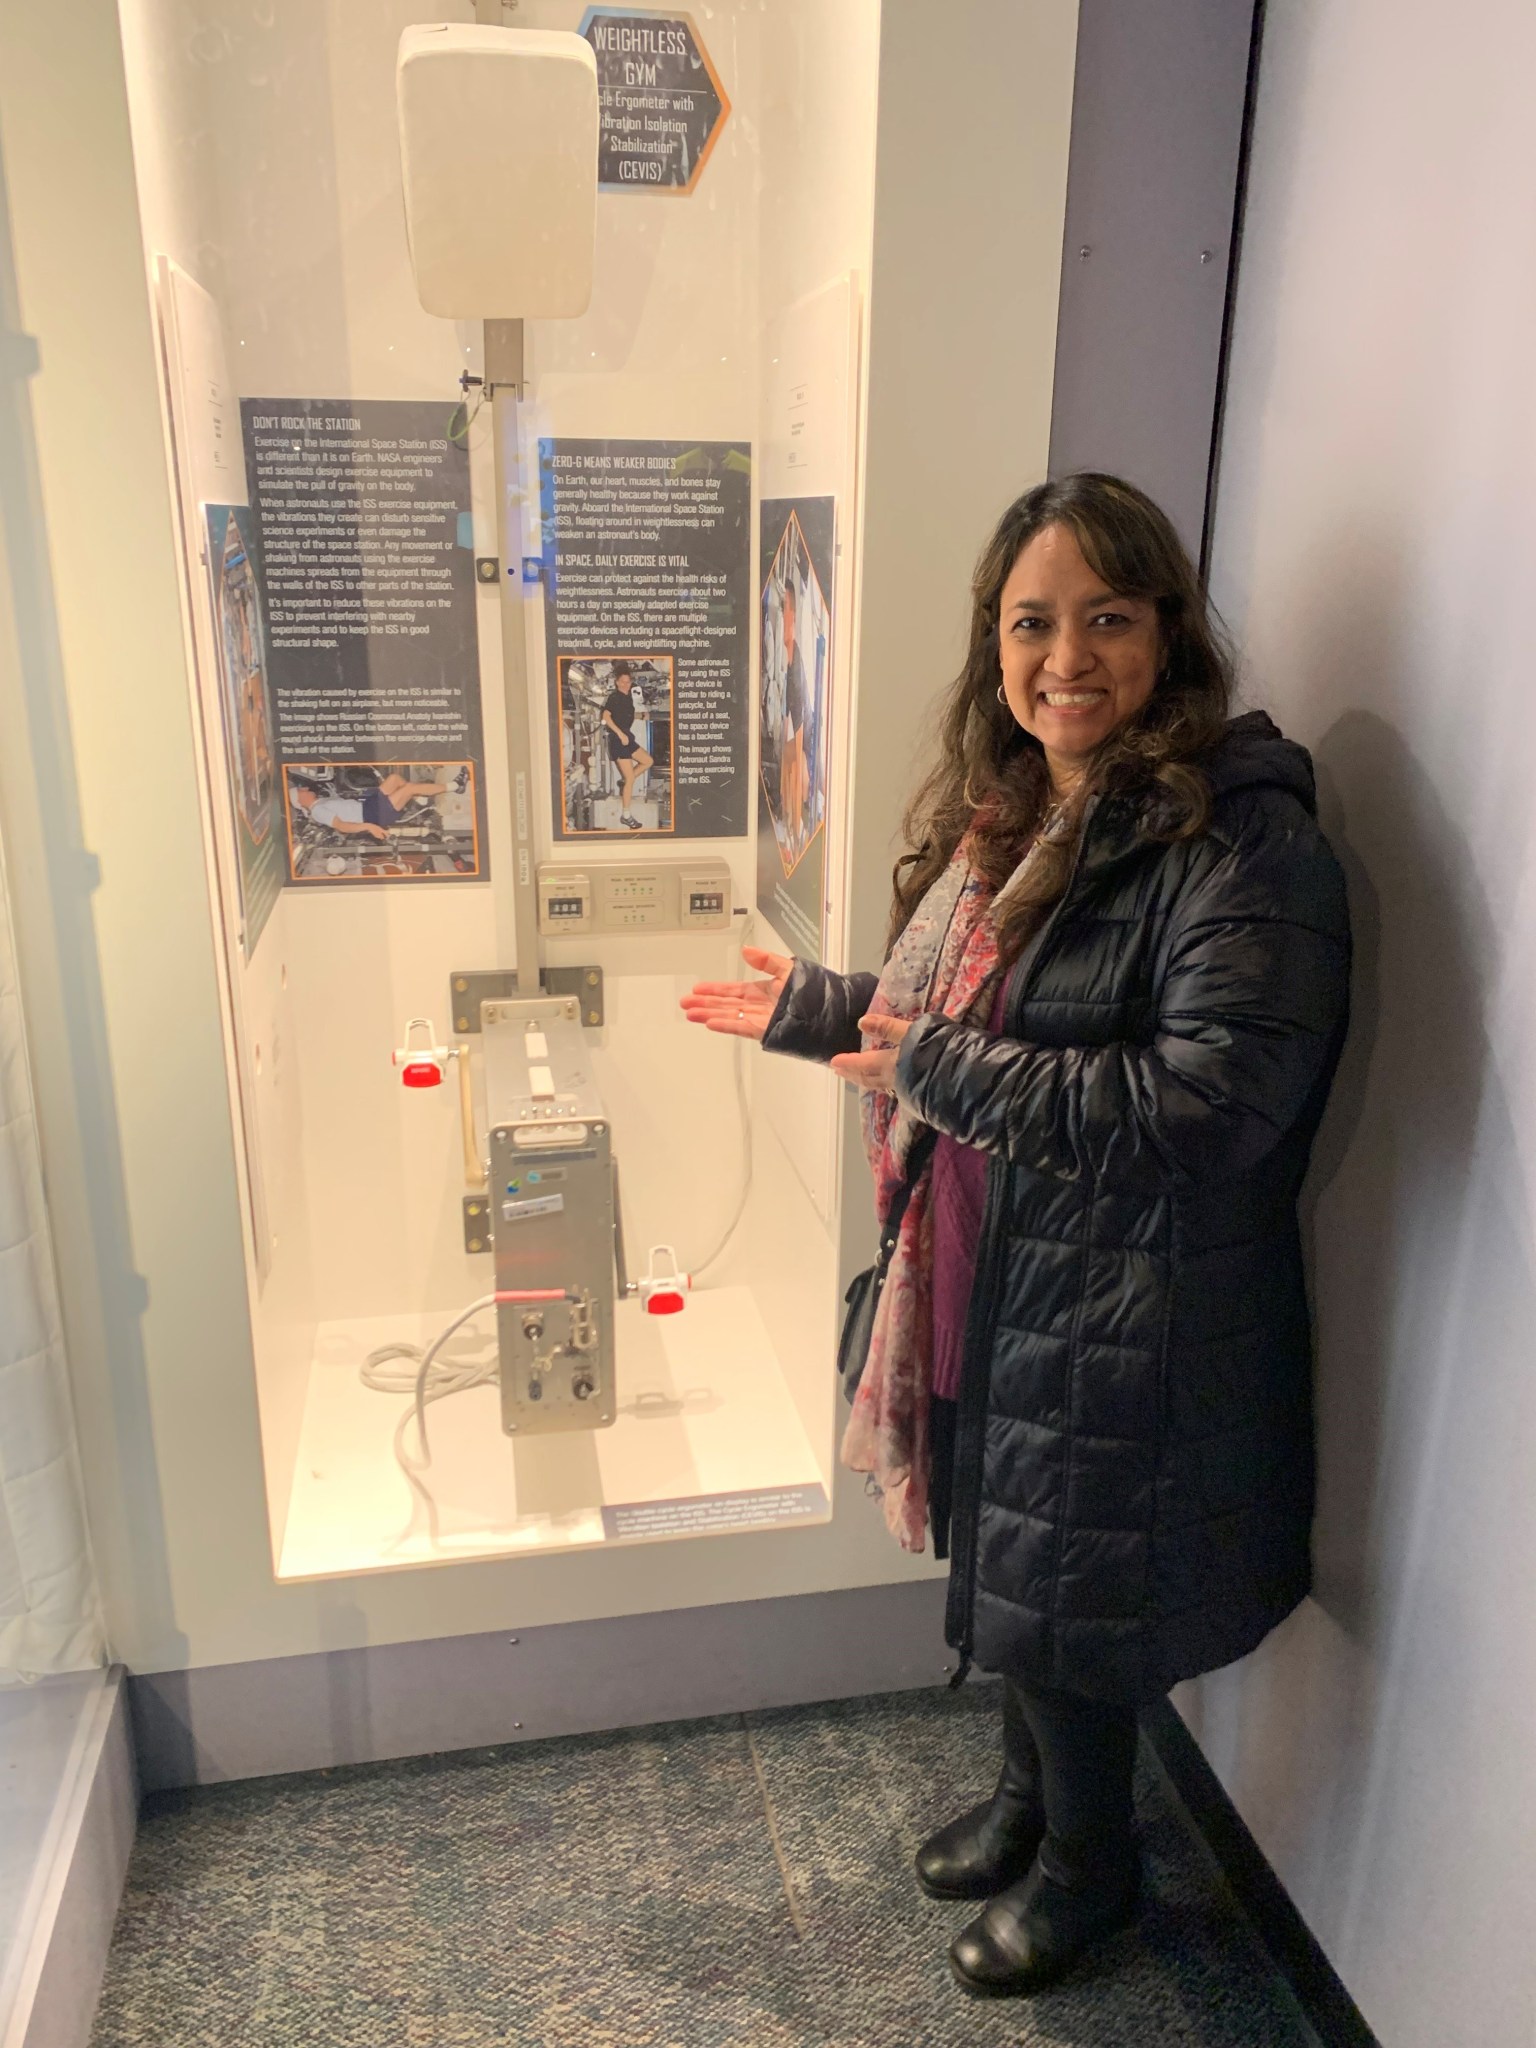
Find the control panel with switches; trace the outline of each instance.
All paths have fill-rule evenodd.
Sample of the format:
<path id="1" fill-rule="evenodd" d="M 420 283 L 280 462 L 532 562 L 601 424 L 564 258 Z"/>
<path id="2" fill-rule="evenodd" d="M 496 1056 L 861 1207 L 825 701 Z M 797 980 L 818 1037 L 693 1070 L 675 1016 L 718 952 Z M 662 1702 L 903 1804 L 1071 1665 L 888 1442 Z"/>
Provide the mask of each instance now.
<path id="1" fill-rule="evenodd" d="M 724 860 L 701 858 L 593 865 L 585 869 L 545 863 L 538 868 L 539 929 L 544 934 L 639 931 L 725 930 L 733 917 L 730 869 Z"/>

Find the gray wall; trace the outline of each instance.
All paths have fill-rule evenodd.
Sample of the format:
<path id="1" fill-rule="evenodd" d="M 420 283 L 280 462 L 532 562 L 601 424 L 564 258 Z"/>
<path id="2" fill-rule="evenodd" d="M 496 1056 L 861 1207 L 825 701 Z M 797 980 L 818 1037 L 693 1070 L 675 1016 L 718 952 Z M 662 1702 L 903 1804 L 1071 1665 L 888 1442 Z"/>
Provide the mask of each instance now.
<path id="1" fill-rule="evenodd" d="M 1536 22 L 1529 0 L 1495 0 L 1451 14 L 1425 0 L 1288 0 L 1269 9 L 1216 521 L 1215 593 L 1247 645 L 1254 695 L 1317 754 L 1328 826 L 1348 865 L 1359 941 L 1356 1026 L 1321 1149 L 1314 1209 L 1322 1468 L 1317 1597 L 1244 1666 L 1182 1691 L 1179 1702 L 1304 1914 L 1381 2038 L 1393 2048 L 1529 2048 L 1536 2001 L 1536 1944 L 1531 1941 L 1536 1684 L 1536 1261 L 1536 869 L 1529 736 L 1536 685 L 1531 606 L 1536 505 L 1532 340 L 1536 327 L 1536 128 L 1530 113 Z"/>
<path id="2" fill-rule="evenodd" d="M 1200 558 L 1235 214 L 1235 194 L 1256 0 L 1080 0 L 1049 466 L 1053 477 L 1078 469 L 1111 470 L 1144 487 L 1172 517 L 1192 555 Z"/>

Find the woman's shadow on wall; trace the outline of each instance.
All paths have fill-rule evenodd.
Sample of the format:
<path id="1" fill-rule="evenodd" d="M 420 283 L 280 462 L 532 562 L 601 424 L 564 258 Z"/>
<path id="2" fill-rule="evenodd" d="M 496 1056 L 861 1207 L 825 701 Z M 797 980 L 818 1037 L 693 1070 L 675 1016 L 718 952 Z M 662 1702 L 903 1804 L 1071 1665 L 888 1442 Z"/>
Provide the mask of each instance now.
<path id="1" fill-rule="evenodd" d="M 1451 1417 L 1452 1382 L 1465 1364 L 1457 1331 L 1479 1246 L 1467 1194 L 1475 1151 L 1514 1149 L 1513 1123 L 1492 1062 L 1485 1015 L 1498 935 L 1465 836 L 1399 730 L 1372 710 L 1354 709 L 1341 716 L 1315 747 L 1321 821 L 1346 871 L 1355 943 L 1351 1027 L 1303 1201 L 1303 1224 L 1318 1321 L 1319 1502 L 1315 1533 L 1316 1601 L 1373 1660 L 1386 1646 L 1392 1595 L 1401 1585 Z"/>

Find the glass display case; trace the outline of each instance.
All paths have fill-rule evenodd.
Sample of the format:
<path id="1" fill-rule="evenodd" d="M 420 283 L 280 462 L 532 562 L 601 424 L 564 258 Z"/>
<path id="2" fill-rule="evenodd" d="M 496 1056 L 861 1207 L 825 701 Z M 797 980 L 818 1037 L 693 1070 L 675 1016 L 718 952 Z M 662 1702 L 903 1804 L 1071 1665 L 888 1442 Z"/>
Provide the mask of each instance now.
<path id="1" fill-rule="evenodd" d="M 844 962 L 861 347 L 872 216 L 877 8 L 842 0 L 822 31 L 753 0 L 656 13 L 535 0 L 442 27 L 471 64 L 421 131 L 410 130 L 405 53 L 440 31 L 405 4 L 124 0 L 123 23 L 142 217 L 162 343 L 170 466 L 179 510 L 210 898 L 215 910 L 273 1567 L 279 1581 L 826 1521 L 831 1515 L 842 1105 L 831 1077 L 688 1024 L 678 999 L 696 981 L 740 978 L 744 946 Z M 499 169 L 506 99 L 475 100 L 493 40 L 510 37 L 569 61 L 575 98 L 537 106 L 546 170 L 590 113 L 599 177 L 586 228 Z M 540 235 L 591 265 L 584 311 L 527 307 L 518 263 L 538 268 Z M 446 207 L 448 262 L 479 263 L 483 317 L 427 274 Z"/>
<path id="2" fill-rule="evenodd" d="M 1106 63 L 1124 25 L 1045 0 L 938 10 L 899 0 L 720 0 L 686 10 L 456 0 L 445 23 L 408 0 L 117 0 L 61 27 L 44 8 L 0 10 L 0 104 L 11 290 L 3 478 L 21 667 L 0 662 L 0 795 L 87 1499 L 114 1651 L 134 1672 L 161 1783 L 699 1711 L 937 1676 L 939 1565 L 896 1546 L 860 1475 L 840 1466 L 833 1354 L 843 1287 L 872 1258 L 876 1231 L 854 1105 L 824 1071 L 688 1025 L 677 1000 L 695 981 L 735 979 L 746 946 L 867 970 L 881 960 L 900 817 L 964 642 L 969 573 L 1000 508 L 1053 465 L 1124 468 L 1200 524 L 1223 315 L 1232 183 L 1203 138 L 1241 125 L 1245 30 L 1211 90 L 1212 38 L 1190 27 L 1178 150 L 1145 149 L 1143 68 Z M 558 47 L 568 70 L 499 115 L 480 74 L 426 99 L 436 122 L 402 134 L 402 49 L 478 33 Z M 561 256 L 539 304 L 502 286 Z"/>

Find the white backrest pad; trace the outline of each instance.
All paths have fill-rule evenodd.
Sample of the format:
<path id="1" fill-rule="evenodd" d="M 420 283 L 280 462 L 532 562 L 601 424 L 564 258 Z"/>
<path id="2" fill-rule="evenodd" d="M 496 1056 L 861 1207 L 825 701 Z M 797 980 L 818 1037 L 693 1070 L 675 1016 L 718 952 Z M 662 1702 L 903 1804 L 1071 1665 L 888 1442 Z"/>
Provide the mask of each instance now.
<path id="1" fill-rule="evenodd" d="M 418 295 L 427 312 L 452 319 L 570 317 L 586 311 L 592 286 L 598 144 L 598 86 L 594 55 L 575 33 L 447 24 L 410 26 L 402 35 L 396 70 L 407 232 Z"/>

